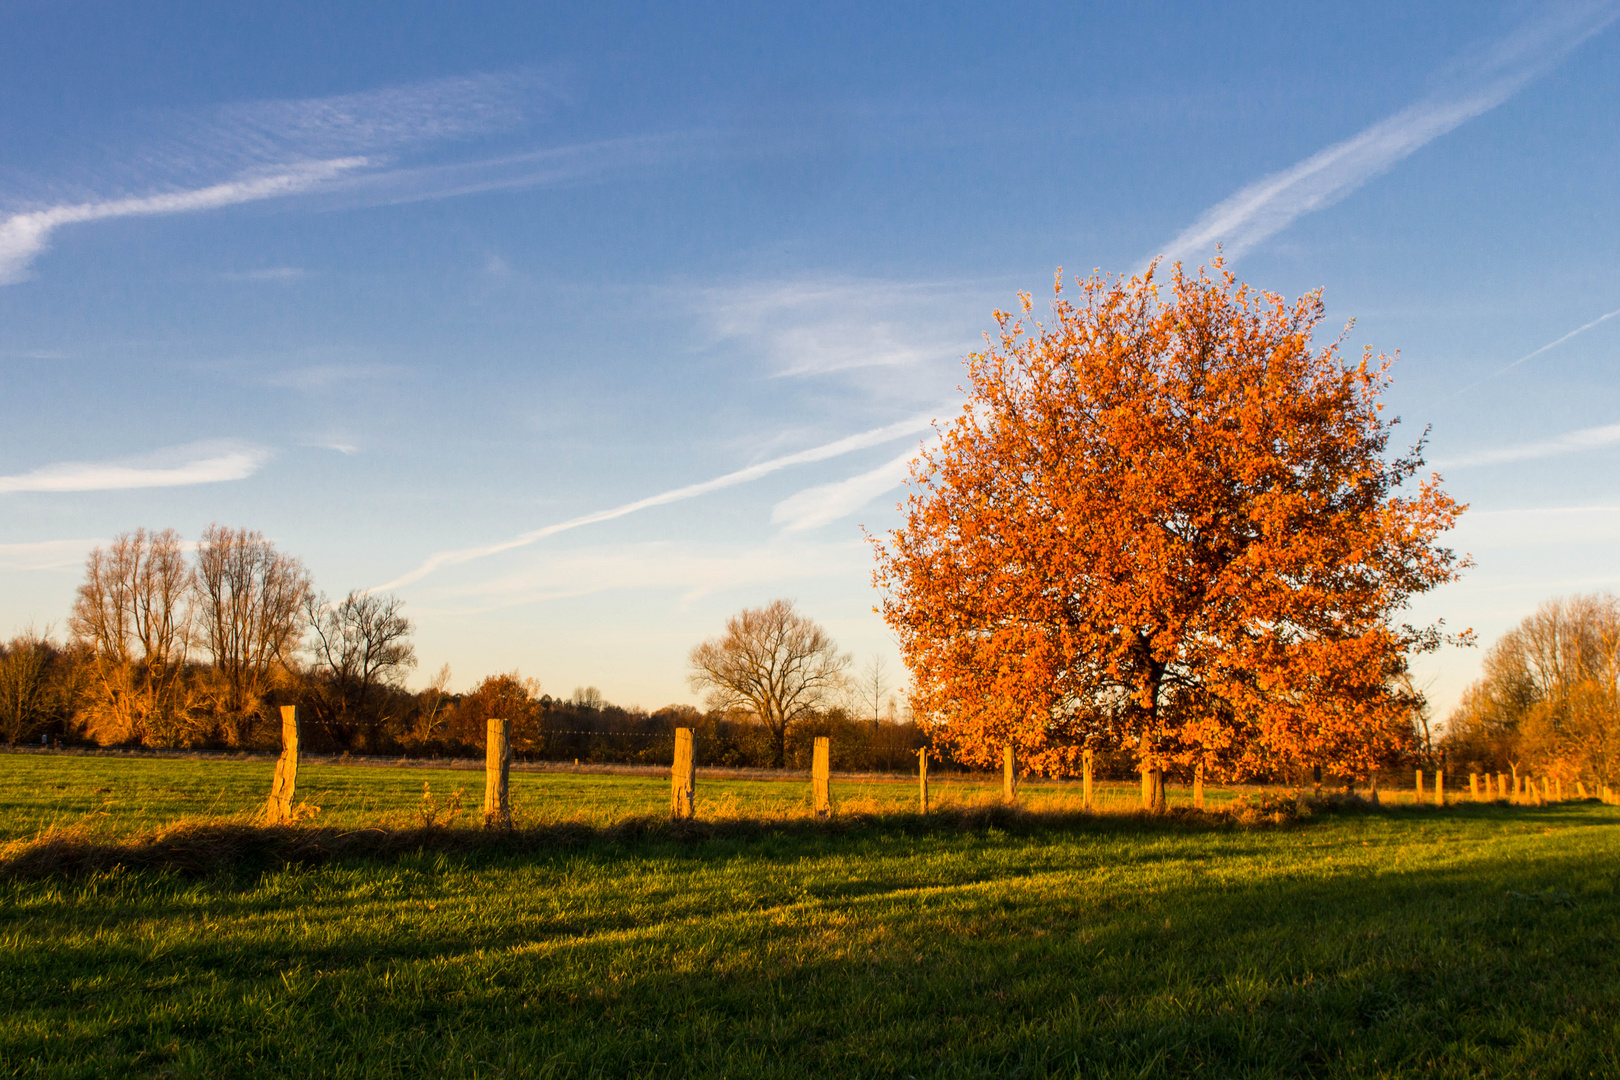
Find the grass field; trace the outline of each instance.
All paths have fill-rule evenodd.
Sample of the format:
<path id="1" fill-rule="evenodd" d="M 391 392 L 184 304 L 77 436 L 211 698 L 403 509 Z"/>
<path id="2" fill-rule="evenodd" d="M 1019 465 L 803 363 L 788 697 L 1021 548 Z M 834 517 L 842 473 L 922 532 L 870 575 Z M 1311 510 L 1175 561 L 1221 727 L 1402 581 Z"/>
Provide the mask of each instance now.
<path id="1" fill-rule="evenodd" d="M 782 824 L 735 836 L 603 835 L 550 850 L 438 852 L 214 873 L 110 872 L 80 878 L 0 879 L 0 1073 L 23 1076 L 1397 1076 L 1620 1076 L 1620 809 L 1588 803 L 1533 807 L 1478 805 L 1316 815 L 1285 828 L 1244 829 L 1109 815 L 1009 814 L 967 829 L 959 817 L 916 818 L 907 785 L 850 785 L 838 795 L 865 814 L 857 825 L 822 830 L 802 822 L 803 783 L 703 783 L 708 808 L 774 816 Z M 264 798 L 265 764 L 3 756 L 0 763 L 12 847 L 43 827 L 90 819 L 109 837 L 147 830 L 179 815 L 240 813 Z M 301 773 L 305 796 L 342 825 L 414 813 L 424 777 L 440 795 L 461 784 L 475 810 L 481 775 L 330 766 Z M 662 810 L 668 787 L 655 779 L 521 773 L 513 778 L 519 814 L 601 820 Z"/>

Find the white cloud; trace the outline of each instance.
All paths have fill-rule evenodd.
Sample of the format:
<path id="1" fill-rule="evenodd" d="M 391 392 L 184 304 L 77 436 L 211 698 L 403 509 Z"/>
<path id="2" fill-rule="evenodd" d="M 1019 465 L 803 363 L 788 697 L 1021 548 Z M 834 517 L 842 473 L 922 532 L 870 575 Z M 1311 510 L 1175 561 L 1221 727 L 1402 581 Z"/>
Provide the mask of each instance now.
<path id="1" fill-rule="evenodd" d="M 0 568 L 14 570 L 37 570 L 58 569 L 82 564 L 91 549 L 104 541 L 93 539 L 67 539 L 25 543 L 0 544 Z"/>
<path id="2" fill-rule="evenodd" d="M 501 542 L 436 553 L 414 569 L 370 591 L 391 590 L 416 582 L 442 567 L 461 564 L 530 545 L 544 538 L 587 525 L 613 520 L 649 508 L 682 501 L 751 481 L 792 466 L 825 460 L 928 430 L 936 415 L 930 412 L 802 451 L 773 458 L 712 479 L 674 489 L 608 509 L 597 511 L 530 531 Z"/>
<path id="3" fill-rule="evenodd" d="M 918 450 L 911 449 L 876 468 L 841 481 L 807 488 L 777 503 L 772 510 L 772 523 L 781 524 L 786 532 L 797 532 L 815 528 L 850 515 L 880 495 L 902 485 L 908 476 L 911 463 L 917 456 Z"/>
<path id="4" fill-rule="evenodd" d="M 239 480 L 252 475 L 271 456 L 265 449 L 234 443 L 211 442 L 186 445 L 131 459 L 105 462 L 67 462 L 46 466 L 27 473 L 0 477 L 0 493 L 27 492 L 74 492 L 180 486 Z"/>
<path id="5" fill-rule="evenodd" d="M 1551 16 L 1525 26 L 1455 71 L 1451 86 L 1290 167 L 1251 184 L 1209 210 L 1167 245 L 1162 254 L 1168 260 L 1204 260 L 1221 244 L 1227 256 L 1235 258 L 1275 234 L 1301 216 L 1334 203 L 1433 140 L 1501 104 L 1619 17 L 1620 10 L 1613 2 L 1559 6 Z"/>
<path id="6" fill-rule="evenodd" d="M 303 192 L 321 183 L 368 163 L 364 157 L 352 157 L 303 164 L 270 174 L 224 182 L 197 189 L 87 203 L 65 204 L 11 215 L 0 223 L 0 285 L 24 280 L 31 261 L 47 249 L 53 232 L 65 225 L 135 216 L 154 216 L 202 211 Z"/>
<path id="7" fill-rule="evenodd" d="M 975 327 L 987 322 L 991 304 L 978 305 L 975 291 L 958 284 L 917 282 L 826 280 L 706 289 L 699 304 L 719 339 L 733 339 L 763 356 L 777 376 L 817 375 L 860 368 L 914 366 L 943 360 L 956 361 L 981 342 Z"/>
<path id="8" fill-rule="evenodd" d="M 1496 448 L 1440 460 L 1433 463 L 1435 469 L 1451 469 L 1518 462 L 1576 453 L 1620 444 L 1620 423 L 1573 431 L 1550 439 Z"/>

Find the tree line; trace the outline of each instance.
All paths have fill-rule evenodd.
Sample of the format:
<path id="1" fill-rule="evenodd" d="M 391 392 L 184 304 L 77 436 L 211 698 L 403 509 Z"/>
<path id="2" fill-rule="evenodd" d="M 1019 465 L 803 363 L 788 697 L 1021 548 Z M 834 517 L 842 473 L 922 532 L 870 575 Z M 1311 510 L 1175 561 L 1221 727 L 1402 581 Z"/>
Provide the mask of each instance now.
<path id="1" fill-rule="evenodd" d="M 1437 746 L 1454 766 L 1475 771 L 1509 772 L 1516 778 L 1524 772 L 1572 783 L 1580 779 L 1594 786 L 1620 784 L 1620 600 L 1607 592 L 1551 599 L 1496 641 L 1485 655 L 1481 677 L 1469 686 L 1448 719 Z"/>
<path id="2" fill-rule="evenodd" d="M 354 590 L 336 601 L 317 591 L 305 564 L 254 530 L 213 525 L 191 546 L 175 531 L 137 529 L 91 551 L 67 621 L 66 641 L 29 628 L 0 646 L 0 738 L 12 745 L 50 739 L 104 746 L 216 749 L 274 749 L 279 741 L 278 707 L 299 706 L 305 745 L 316 751 L 463 757 L 482 753 L 488 718 L 511 719 L 513 752 L 530 759 L 667 764 L 674 727 L 694 727 L 704 763 L 748 767 L 805 765 L 816 735 L 833 735 L 840 769 L 904 768 L 927 738 L 906 713 L 877 657 L 857 679 L 843 676 L 849 659 L 784 600 L 763 610 L 791 616 L 784 663 L 800 664 L 792 649 L 808 640 L 830 660 L 808 684 L 792 688 L 786 710 L 759 695 L 711 694 L 707 710 L 674 704 L 651 712 L 608 703 L 594 686 L 557 698 L 517 672 L 491 674 L 466 693 L 452 692 L 447 664 L 421 690 L 407 690 L 405 680 L 418 664 L 411 623 L 398 596 Z"/>

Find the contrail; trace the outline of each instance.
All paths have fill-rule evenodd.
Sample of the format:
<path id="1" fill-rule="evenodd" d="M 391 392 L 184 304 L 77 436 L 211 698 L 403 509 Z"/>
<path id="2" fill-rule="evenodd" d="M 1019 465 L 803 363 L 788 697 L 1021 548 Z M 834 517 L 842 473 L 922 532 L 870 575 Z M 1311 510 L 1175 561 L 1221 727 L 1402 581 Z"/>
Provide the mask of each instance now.
<path id="1" fill-rule="evenodd" d="M 1288 226 L 1299 217 L 1335 203 L 1430 142 L 1506 101 L 1620 16 L 1613 2 L 1565 8 L 1559 15 L 1524 26 L 1479 57 L 1461 66 L 1453 88 L 1433 95 L 1292 166 L 1249 185 L 1204 213 L 1197 221 L 1172 240 L 1161 254 L 1168 261 L 1205 258 L 1220 244 L 1228 257 L 1237 257 Z"/>
<path id="2" fill-rule="evenodd" d="M 1555 340 L 1538 348 L 1522 357 L 1474 381 L 1432 400 L 1419 411 L 1424 411 L 1495 379 L 1509 371 L 1537 357 L 1610 319 L 1620 315 L 1620 309 L 1616 309 L 1597 318 L 1567 333 Z"/>
<path id="3" fill-rule="evenodd" d="M 532 544 L 547 537 L 584 526 L 623 517 L 645 509 L 681 501 L 754 480 L 788 467 L 825 460 L 929 429 L 937 413 L 930 412 L 816 447 L 775 458 L 708 480 L 663 492 L 612 508 L 597 511 L 530 531 L 501 542 L 435 553 L 414 569 L 397 578 L 368 590 L 372 592 L 396 589 L 420 580 L 441 567 L 465 563 Z"/>

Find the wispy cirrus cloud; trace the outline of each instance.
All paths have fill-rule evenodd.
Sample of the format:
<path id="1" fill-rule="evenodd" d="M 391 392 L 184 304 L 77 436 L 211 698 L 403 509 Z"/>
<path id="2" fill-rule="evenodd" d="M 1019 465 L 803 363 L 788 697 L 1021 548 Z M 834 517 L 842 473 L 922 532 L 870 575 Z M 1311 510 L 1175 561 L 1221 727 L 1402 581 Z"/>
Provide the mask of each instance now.
<path id="1" fill-rule="evenodd" d="M 420 580 L 442 567 L 462 564 L 530 545 L 542 539 L 585 526 L 617 519 L 650 508 L 679 502 L 752 481 L 790 467 L 826 460 L 927 430 L 933 423 L 935 412 L 920 415 L 804 450 L 772 458 L 712 479 L 672 489 L 614 507 L 589 513 L 539 528 L 499 542 L 435 553 L 414 569 L 369 591 L 396 589 Z"/>
<path id="2" fill-rule="evenodd" d="M 220 183 L 193 190 L 64 205 L 14 214 L 0 222 L 0 284 L 11 284 L 23 280 L 32 261 L 49 247 L 51 235 L 63 226 L 126 217 L 167 215 L 210 210 L 308 191 L 320 183 L 367 164 L 364 157 L 355 157 L 308 163 L 265 175 Z"/>
<path id="3" fill-rule="evenodd" d="M 1166 246 L 1161 254 L 1168 260 L 1200 260 L 1209 256 L 1219 243 L 1228 257 L 1236 258 L 1308 213 L 1332 205 L 1428 143 L 1501 104 L 1555 66 L 1580 45 L 1609 26 L 1620 14 L 1620 5 L 1609 2 L 1562 5 L 1541 9 L 1541 16 L 1476 55 L 1454 65 L 1441 90 L 1356 134 L 1311 156 L 1289 168 L 1260 179 L 1210 209 Z"/>
<path id="4" fill-rule="evenodd" d="M 875 468 L 844 480 L 807 488 L 775 504 L 772 511 L 772 522 L 783 526 L 785 533 L 810 530 L 849 516 L 879 496 L 902 485 L 908 477 L 910 468 L 919 451 L 913 448 Z"/>
<path id="5" fill-rule="evenodd" d="M 1599 449 L 1620 444 L 1620 423 L 1575 430 L 1553 438 L 1490 449 L 1439 460 L 1434 463 L 1435 469 L 1451 469 L 1503 464 L 1553 457 Z"/>
<path id="6" fill-rule="evenodd" d="M 0 285 L 24 280 L 33 261 L 49 248 L 51 235 L 65 226 L 124 217 L 185 214 L 286 196 L 323 194 L 335 205 L 373 205 L 427 200 L 501 189 L 578 183 L 679 160 L 721 145 L 715 132 L 668 132 L 477 156 L 449 162 L 424 159 L 426 150 L 513 131 L 559 96 L 553 80 L 532 70 L 492 75 L 473 75 L 318 98 L 240 103 L 185 113 L 147 116 L 131 125 L 130 144 L 103 149 L 112 159 L 88 171 L 105 174 L 102 187 L 127 192 L 111 198 L 88 195 L 82 180 L 69 198 L 47 185 L 43 193 L 0 192 L 0 243 Z M 290 281 L 302 275 L 292 267 L 226 275 L 238 281 Z"/>
<path id="7" fill-rule="evenodd" d="M 175 447 L 134 458 L 97 462 L 64 462 L 9 476 L 0 476 L 0 493 L 35 492 L 78 492 L 184 486 L 246 479 L 258 470 L 272 455 L 264 448 L 231 442 L 204 442 Z"/>
<path id="8" fill-rule="evenodd" d="M 976 344 L 992 304 L 983 299 L 983 288 L 962 283 L 847 279 L 786 281 L 750 286 L 706 288 L 697 305 L 718 339 L 736 341 L 765 360 L 775 376 L 810 376 L 877 367 L 911 367 L 943 361 L 955 361 Z"/>

